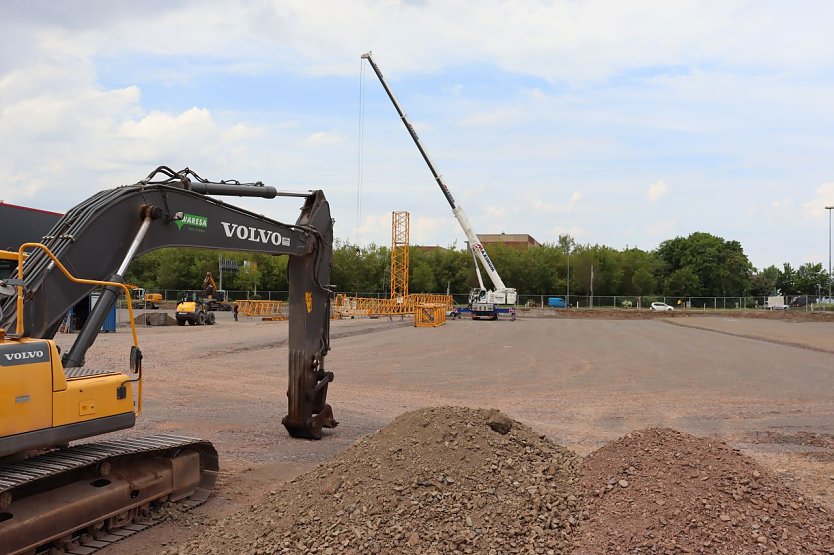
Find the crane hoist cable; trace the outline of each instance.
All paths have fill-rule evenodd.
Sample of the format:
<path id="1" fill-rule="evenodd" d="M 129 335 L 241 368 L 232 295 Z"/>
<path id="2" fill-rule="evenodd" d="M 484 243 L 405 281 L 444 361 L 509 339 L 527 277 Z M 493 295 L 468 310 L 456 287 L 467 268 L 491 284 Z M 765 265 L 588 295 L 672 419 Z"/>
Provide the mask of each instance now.
<path id="1" fill-rule="evenodd" d="M 358 129 L 357 162 L 357 187 L 354 241 L 358 248 L 360 240 L 360 231 L 362 216 L 362 199 L 363 177 L 363 153 L 364 131 L 364 64 L 360 58 L 358 110 Z"/>

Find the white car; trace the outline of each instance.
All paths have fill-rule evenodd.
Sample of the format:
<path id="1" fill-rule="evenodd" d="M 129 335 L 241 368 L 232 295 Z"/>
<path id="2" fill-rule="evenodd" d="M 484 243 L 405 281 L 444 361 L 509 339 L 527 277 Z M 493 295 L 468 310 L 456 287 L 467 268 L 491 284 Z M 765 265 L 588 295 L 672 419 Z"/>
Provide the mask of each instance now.
<path id="1" fill-rule="evenodd" d="M 673 311 L 674 309 L 673 307 L 665 303 L 661 302 L 653 302 L 650 307 L 650 310 L 661 311 Z"/>

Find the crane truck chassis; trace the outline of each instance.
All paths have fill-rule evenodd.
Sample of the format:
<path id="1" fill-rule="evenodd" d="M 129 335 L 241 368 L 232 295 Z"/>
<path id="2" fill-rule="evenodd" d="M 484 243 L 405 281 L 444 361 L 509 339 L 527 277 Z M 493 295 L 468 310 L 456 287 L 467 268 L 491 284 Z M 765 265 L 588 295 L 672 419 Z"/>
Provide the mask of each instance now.
<path id="1" fill-rule="evenodd" d="M 28 243 L 19 248 L 17 272 L 0 284 L 0 551 L 13 555 L 82 547 L 90 553 L 123 526 L 128 526 L 147 506 L 167 500 L 198 504 L 209 496 L 219 471 L 217 452 L 208 441 L 169 435 L 125 438 L 66 447 L 69 442 L 132 427 L 142 408 L 142 354 L 135 335 L 126 370 L 85 368 L 85 357 L 120 290 L 126 292 L 131 317 L 130 293 L 122 279 L 133 257 L 161 247 L 176 246 L 289 255 L 290 302 L 288 412 L 281 421 L 291 436 L 319 440 L 323 428 L 337 425 L 325 396 L 334 373 L 325 370 L 325 357 L 329 349 L 330 275 L 332 252 L 332 219 L 323 192 L 283 193 L 259 183 L 209 182 L 187 169 L 177 172 L 161 166 L 140 183 L 100 192 L 69 211 L 39 243 Z M 296 224 L 283 224 L 207 196 L 231 195 L 267 198 L 298 197 L 305 201 Z M 98 302 L 68 351 L 62 354 L 53 339 L 67 310 L 97 287 L 103 288 Z"/>

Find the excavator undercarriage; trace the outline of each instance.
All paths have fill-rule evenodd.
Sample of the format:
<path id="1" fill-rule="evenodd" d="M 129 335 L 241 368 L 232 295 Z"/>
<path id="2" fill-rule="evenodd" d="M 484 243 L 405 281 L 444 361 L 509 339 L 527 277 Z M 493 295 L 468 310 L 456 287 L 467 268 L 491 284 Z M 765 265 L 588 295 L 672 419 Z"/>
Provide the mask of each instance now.
<path id="1" fill-rule="evenodd" d="M 0 466 L 0 545 L 3 553 L 24 554 L 53 550 L 88 554 L 148 526 L 148 509 L 155 504 L 178 501 L 190 508 L 205 501 L 213 489 L 219 471 L 217 451 L 208 441 L 170 435 L 152 436 L 86 444 L 56 450 L 20 461 Z"/>

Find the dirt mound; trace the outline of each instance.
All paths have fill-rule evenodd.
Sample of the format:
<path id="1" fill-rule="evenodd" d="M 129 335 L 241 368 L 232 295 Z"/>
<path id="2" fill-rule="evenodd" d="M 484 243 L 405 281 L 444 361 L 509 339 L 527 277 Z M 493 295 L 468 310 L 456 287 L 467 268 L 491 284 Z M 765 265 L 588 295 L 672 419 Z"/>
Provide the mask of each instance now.
<path id="1" fill-rule="evenodd" d="M 667 429 L 650 429 L 629 434 L 589 455 L 583 463 L 581 482 L 586 491 L 584 499 L 588 516 L 577 535 L 577 554 L 632 553 L 695 553 L 728 554 L 746 553 L 823 554 L 834 553 L 834 520 L 826 510 L 810 502 L 753 461 L 722 442 L 693 436 Z"/>
<path id="2" fill-rule="evenodd" d="M 134 323 L 138 325 L 149 326 L 173 326 L 177 325 L 176 319 L 163 312 L 156 312 L 152 313 L 142 313 L 134 317 Z"/>
<path id="3" fill-rule="evenodd" d="M 834 554 L 834 519 L 824 508 L 809 501 L 747 457 L 722 442 L 665 429 L 635 431 L 589 455 L 584 461 L 496 411 L 443 407 L 410 412 L 308 473 L 273 490 L 245 510 L 235 514 L 177 552 L 182 553 L 307 553 L 330 554 L 403 553 L 595 555 L 614 554 Z"/>
<path id="4" fill-rule="evenodd" d="M 577 487 L 580 458 L 496 411 L 445 407 L 414 411 L 398 417 L 391 425 L 364 439 L 311 472 L 266 494 L 259 502 L 233 516 L 186 546 L 185 553 L 310 553 L 335 554 L 396 553 L 495 553 L 570 553 L 573 534 L 580 520 L 581 498 Z"/>

